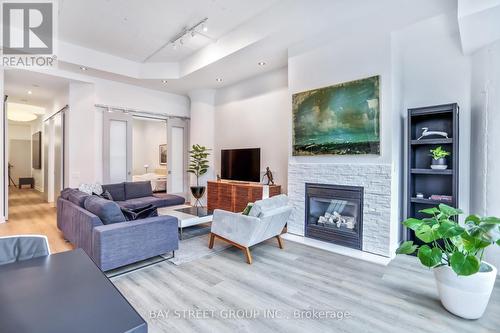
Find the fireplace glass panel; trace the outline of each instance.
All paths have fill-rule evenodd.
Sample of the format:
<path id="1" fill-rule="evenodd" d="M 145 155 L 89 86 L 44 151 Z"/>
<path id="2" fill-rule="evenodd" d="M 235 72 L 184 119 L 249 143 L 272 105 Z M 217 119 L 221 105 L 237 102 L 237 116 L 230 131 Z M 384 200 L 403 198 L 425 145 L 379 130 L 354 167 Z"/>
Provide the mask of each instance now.
<path id="1" fill-rule="evenodd" d="M 358 202 L 350 200 L 340 199 L 333 199 L 314 197 L 309 197 L 309 210 L 308 223 L 321 227 L 333 229 L 341 231 L 357 233 L 359 217 L 358 214 L 359 211 Z"/>

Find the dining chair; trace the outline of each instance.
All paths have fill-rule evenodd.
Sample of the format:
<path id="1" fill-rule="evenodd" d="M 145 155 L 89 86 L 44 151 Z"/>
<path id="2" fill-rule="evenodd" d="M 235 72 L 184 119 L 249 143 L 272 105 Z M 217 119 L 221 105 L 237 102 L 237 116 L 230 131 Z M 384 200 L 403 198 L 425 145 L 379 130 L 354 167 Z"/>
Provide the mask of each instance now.
<path id="1" fill-rule="evenodd" d="M 0 265 L 2 265 L 34 258 L 51 255 L 47 237 L 43 235 L 14 235 L 10 236 L 0 237 Z"/>

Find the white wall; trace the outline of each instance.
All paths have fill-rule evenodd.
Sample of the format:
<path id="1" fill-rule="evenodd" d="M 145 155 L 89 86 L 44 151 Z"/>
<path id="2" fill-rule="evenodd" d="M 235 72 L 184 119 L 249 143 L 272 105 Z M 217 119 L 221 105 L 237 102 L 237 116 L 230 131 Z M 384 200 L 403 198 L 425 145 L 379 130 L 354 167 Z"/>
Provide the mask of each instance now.
<path id="1" fill-rule="evenodd" d="M 140 175 L 145 173 L 144 165 L 149 165 L 148 173 L 154 173 L 156 168 L 166 168 L 166 165 L 159 165 L 159 145 L 166 144 L 167 142 L 167 130 L 166 121 L 134 118 L 133 123 L 133 175 Z"/>
<path id="2" fill-rule="evenodd" d="M 29 123 L 17 124 L 9 122 L 8 138 L 9 162 L 14 166 L 11 169 L 11 177 L 17 185 L 19 177 L 31 177 L 31 128 Z"/>
<path id="3" fill-rule="evenodd" d="M 206 186 L 207 180 L 214 180 L 216 176 L 216 172 L 214 168 L 214 160 L 216 157 L 216 151 L 214 148 L 215 128 L 214 117 L 215 90 L 211 89 L 205 89 L 203 90 L 197 90 L 189 92 L 190 104 L 190 109 L 191 119 L 189 125 L 190 129 L 189 142 L 190 147 L 195 144 L 198 144 L 206 147 L 211 150 L 208 158 L 209 166 L 207 173 L 199 178 L 199 186 Z M 189 176 L 189 184 L 196 186 L 196 179 L 195 175 L 191 174 Z"/>
<path id="4" fill-rule="evenodd" d="M 93 166 L 97 157 L 95 152 L 99 141 L 98 135 L 102 136 L 102 133 L 97 133 L 94 118 L 95 107 L 94 106 L 94 84 L 82 83 L 71 82 L 69 88 L 69 102 L 70 108 L 66 118 L 66 125 L 67 133 L 66 140 L 68 167 L 68 183 L 69 187 L 77 187 L 82 183 L 92 183 L 96 181 L 96 175 Z"/>
<path id="5" fill-rule="evenodd" d="M 401 59 L 401 77 L 402 91 L 401 98 L 402 104 L 401 117 L 407 118 L 407 108 L 453 103 L 458 103 L 460 107 L 459 124 L 460 139 L 459 150 L 460 157 L 459 172 L 459 205 L 465 212 L 469 212 L 469 199 L 470 135 L 470 58 L 462 54 L 460 40 L 455 14 L 438 16 L 415 24 L 395 33 L 395 38 Z"/>
<path id="6" fill-rule="evenodd" d="M 288 151 L 289 144 L 288 135 L 290 128 L 289 118 L 291 114 L 287 83 L 287 67 L 239 83 L 219 90 L 216 95 L 215 122 L 215 168 L 220 174 L 220 149 L 251 148 L 261 148 L 261 178 L 268 165 L 273 173 L 275 183 L 282 186 L 282 192 L 287 193 Z"/>
<path id="7" fill-rule="evenodd" d="M 470 199 L 471 203 L 471 213 L 486 216 L 495 216 L 500 217 L 500 166 L 500 134 L 497 130 L 500 126 L 500 41 L 476 52 L 472 57 L 472 131 L 471 146 L 475 148 L 471 152 L 471 167 L 470 171 L 471 183 Z M 500 268 L 500 248 L 492 245 L 487 252 L 486 260 Z"/>
<path id="8" fill-rule="evenodd" d="M 380 31 L 366 27 L 354 29 L 347 35 L 343 34 L 327 40 L 319 38 L 313 41 L 306 41 L 289 50 L 289 85 L 290 99 L 288 104 L 291 111 L 291 95 L 296 93 L 373 76 L 380 75 L 380 130 L 381 140 L 380 155 L 338 156 L 294 156 L 290 158 L 290 162 L 325 163 L 385 163 L 390 164 L 392 160 L 392 109 L 391 42 L 390 35 L 385 31 Z"/>
<path id="9" fill-rule="evenodd" d="M 187 97 L 180 95 L 148 89 L 140 87 L 107 80 L 93 78 L 89 78 L 90 82 L 94 83 L 95 89 L 95 104 L 101 104 L 156 113 L 164 113 L 181 116 L 189 116 L 189 101 Z"/>

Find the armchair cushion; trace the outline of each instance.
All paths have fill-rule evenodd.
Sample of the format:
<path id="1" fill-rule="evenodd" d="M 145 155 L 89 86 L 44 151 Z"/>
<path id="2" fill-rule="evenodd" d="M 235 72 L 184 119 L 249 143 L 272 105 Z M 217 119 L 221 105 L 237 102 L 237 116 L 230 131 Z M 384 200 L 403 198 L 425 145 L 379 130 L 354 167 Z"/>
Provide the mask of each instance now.
<path id="1" fill-rule="evenodd" d="M 283 194 L 256 201 L 253 205 L 248 215 L 250 216 L 259 217 L 264 213 L 278 208 L 284 206 L 288 205 L 288 197 Z"/>

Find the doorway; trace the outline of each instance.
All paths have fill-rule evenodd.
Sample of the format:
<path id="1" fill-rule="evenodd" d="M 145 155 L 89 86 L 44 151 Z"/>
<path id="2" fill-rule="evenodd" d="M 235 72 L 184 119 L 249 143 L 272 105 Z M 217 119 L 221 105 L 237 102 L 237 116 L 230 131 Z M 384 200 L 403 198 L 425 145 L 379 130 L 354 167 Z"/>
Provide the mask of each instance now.
<path id="1" fill-rule="evenodd" d="M 9 207 L 14 205 L 20 201 L 29 202 L 36 197 L 39 201 L 49 203 L 54 208 L 56 199 L 64 185 L 64 157 L 65 113 L 68 109 L 69 80 L 55 76 L 19 69 L 5 69 L 5 87 L 6 99 L 4 105 L 6 120 L 5 132 L 6 142 L 4 149 L 9 168 L 5 191 L 5 210 L 6 220 L 10 220 L 9 215 Z M 8 195 L 15 192 L 14 196 Z"/>
<path id="2" fill-rule="evenodd" d="M 186 197 L 188 186 L 187 164 L 188 160 L 188 119 L 170 117 L 159 114 L 147 114 L 109 108 L 103 113 L 103 180 L 105 184 L 129 181 L 151 181 L 153 191 L 179 195 Z"/>

